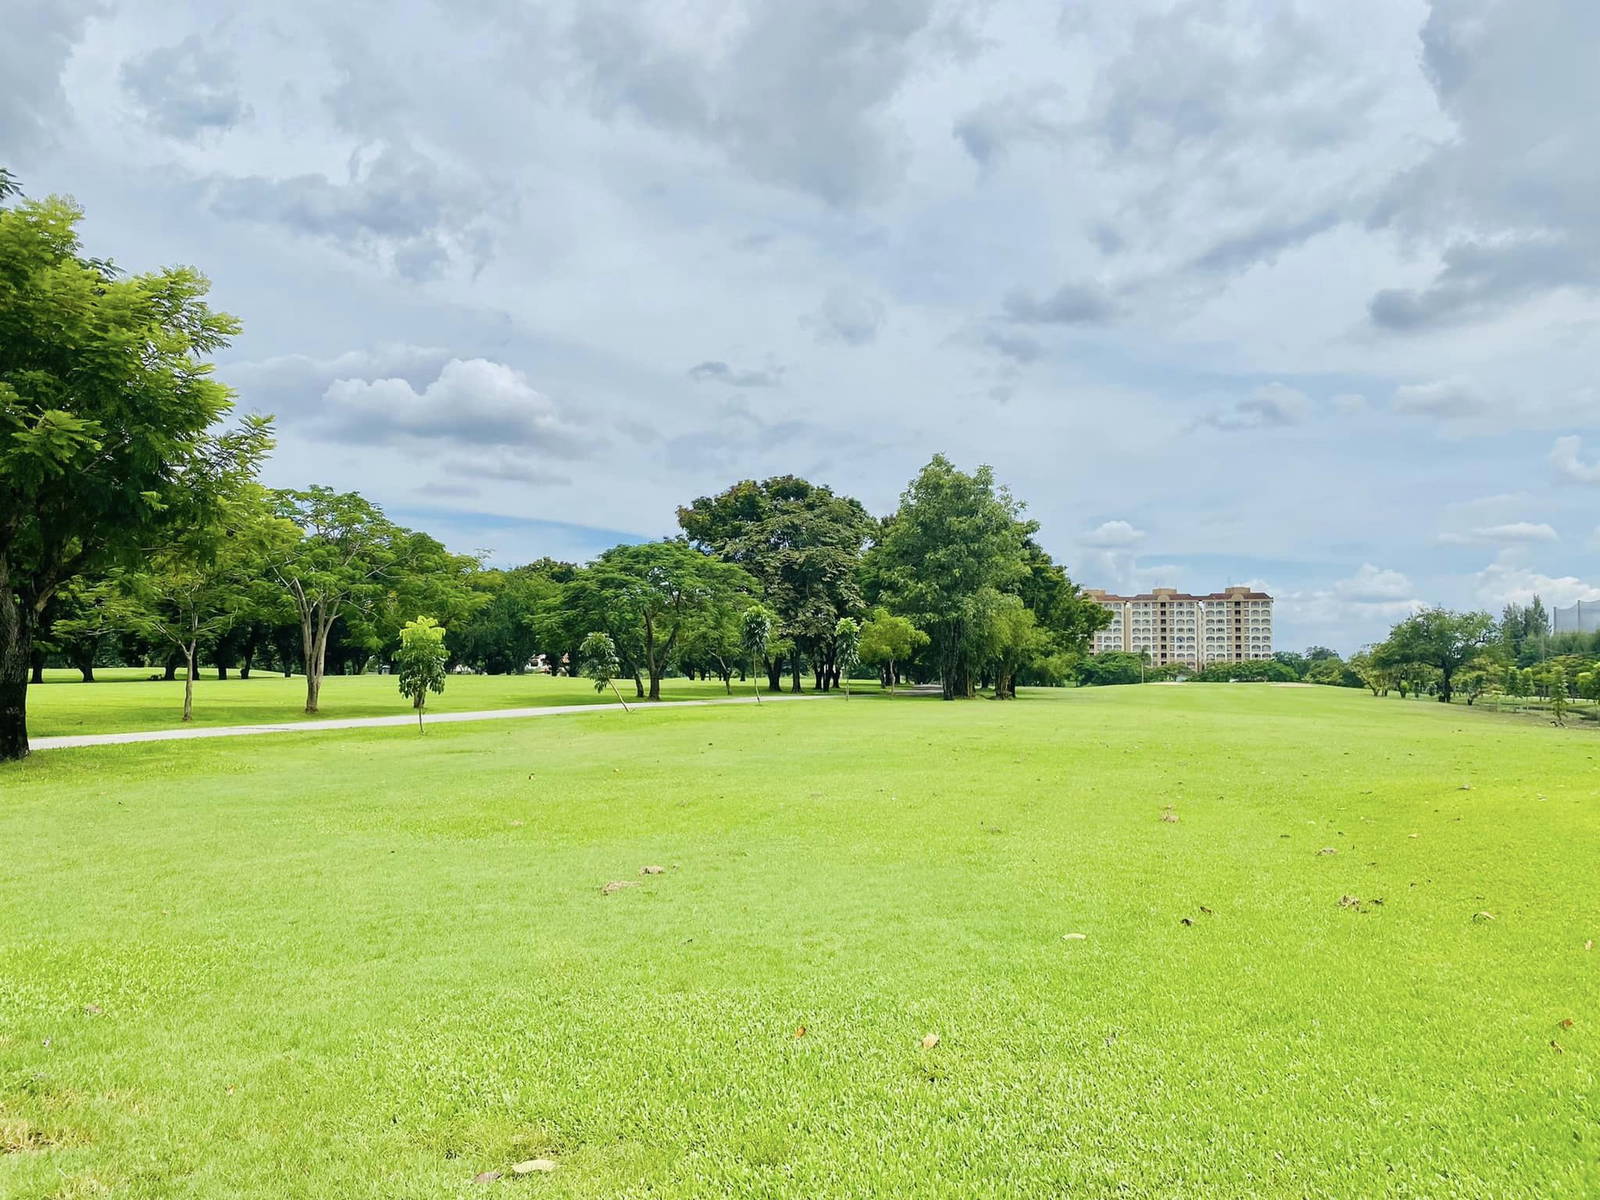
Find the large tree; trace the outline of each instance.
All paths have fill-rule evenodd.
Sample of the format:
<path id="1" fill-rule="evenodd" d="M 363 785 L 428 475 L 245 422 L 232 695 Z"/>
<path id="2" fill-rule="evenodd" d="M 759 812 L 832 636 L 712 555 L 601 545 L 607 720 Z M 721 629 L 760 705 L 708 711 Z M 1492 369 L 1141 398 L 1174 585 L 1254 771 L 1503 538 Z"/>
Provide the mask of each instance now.
<path id="1" fill-rule="evenodd" d="M 223 499 L 215 519 L 180 530 L 166 544 L 153 549 L 138 567 L 117 574 L 120 595 L 112 605 L 124 625 L 153 642 L 176 649 L 186 670 L 181 720 L 191 722 L 199 651 L 248 613 L 251 603 L 250 583 L 280 528 L 265 507 L 261 488 L 253 485 Z"/>
<path id="2" fill-rule="evenodd" d="M 159 542 L 165 530 L 203 520 L 215 477 L 250 467 L 244 456 L 259 452 L 265 425 L 254 422 L 255 439 L 222 439 L 214 431 L 231 406 L 230 390 L 211 378 L 207 358 L 239 330 L 238 321 L 206 304 L 207 279 L 189 267 L 128 276 L 107 261 L 86 256 L 76 231 L 84 213 L 70 200 L 17 201 L 14 179 L 0 171 L 0 224 L 0 761 L 27 755 L 26 706 L 29 664 L 41 620 L 58 591 L 75 578 L 103 571 Z"/>
<path id="3" fill-rule="evenodd" d="M 1373 663 L 1385 669 L 1430 668 L 1438 672 L 1438 700 L 1447 703 L 1452 699 L 1454 678 L 1462 667 L 1474 659 L 1493 636 L 1495 628 L 1492 618 L 1486 612 L 1456 612 L 1440 608 L 1422 610 L 1394 626 L 1388 639 L 1373 650 Z"/>
<path id="4" fill-rule="evenodd" d="M 660 682 L 673 659 L 683 634 L 694 625 L 718 621 L 744 608 L 755 583 L 743 569 L 719 560 L 676 540 L 615 547 L 603 553 L 583 574 L 617 622 L 629 633 L 638 650 L 639 663 L 648 677 L 647 699 L 660 700 Z"/>
<path id="5" fill-rule="evenodd" d="M 288 595 L 299 621 L 306 686 L 306 713 L 317 713 L 330 636 L 340 617 L 372 613 L 384 599 L 391 579 L 401 572 L 410 534 L 388 520 L 377 505 L 355 493 L 338 493 L 322 485 L 302 491 L 287 490 L 276 493 L 276 515 L 289 525 L 292 533 L 264 556 L 267 569 Z"/>
<path id="6" fill-rule="evenodd" d="M 871 573 L 886 605 L 912 621 L 930 637 L 930 647 L 941 676 L 943 696 L 948 700 L 971 695 L 974 671 L 981 665 L 989 634 L 988 621 L 999 608 L 997 594 L 1015 591 L 1029 571 L 1025 540 L 1032 529 L 1019 519 L 1020 507 L 1005 488 L 996 486 L 991 468 L 983 465 L 968 475 L 939 454 L 913 480 L 871 554 Z"/>
<path id="7" fill-rule="evenodd" d="M 761 481 L 741 481 L 716 496 L 702 497 L 678 511 L 679 524 L 693 545 L 748 570 L 760 585 L 763 601 L 777 616 L 776 645 L 788 640 L 794 690 L 799 691 L 802 658 L 811 661 L 816 687 L 826 690 L 835 675 L 834 636 L 839 618 L 863 611 L 857 570 L 863 548 L 877 526 L 860 502 L 790 474 Z M 769 654 L 767 666 L 771 690 L 780 688 L 783 663 L 777 654 Z"/>

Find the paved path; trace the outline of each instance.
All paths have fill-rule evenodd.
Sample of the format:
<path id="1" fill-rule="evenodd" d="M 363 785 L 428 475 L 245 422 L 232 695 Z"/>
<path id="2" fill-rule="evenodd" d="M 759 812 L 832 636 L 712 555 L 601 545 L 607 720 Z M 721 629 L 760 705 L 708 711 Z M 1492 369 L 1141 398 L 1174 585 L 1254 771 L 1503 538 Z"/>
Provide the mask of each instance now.
<path id="1" fill-rule="evenodd" d="M 33 751 L 114 744 L 283 733 L 307 733 L 329 730 L 390 727 L 416 724 L 415 713 L 406 715 L 320 720 L 286 723 L 207 727 L 183 727 L 159 730 L 31 738 L 30 746 Z M 575 704 L 431 714 L 425 717 L 427 725 L 621 711 L 617 704 Z M 655 702 L 640 701 L 629 706 L 634 711 L 654 711 L 667 708 L 712 706 L 756 703 L 752 696 L 714 699 Z M 785 695 L 763 696 L 762 703 L 823 699 L 820 695 Z"/>

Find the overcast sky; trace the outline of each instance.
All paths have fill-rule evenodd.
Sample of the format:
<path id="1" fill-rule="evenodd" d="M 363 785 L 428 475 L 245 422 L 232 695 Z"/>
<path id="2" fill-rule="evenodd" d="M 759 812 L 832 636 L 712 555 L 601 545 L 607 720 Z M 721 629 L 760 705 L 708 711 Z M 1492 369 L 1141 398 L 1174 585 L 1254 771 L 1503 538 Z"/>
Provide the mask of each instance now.
<path id="1" fill-rule="evenodd" d="M 1221 0 L 1057 2 L 865 0 L 458 0 L 229 4 L 0 0 L 0 156 L 32 194 L 71 193 L 87 207 L 87 246 L 131 269 L 193 262 L 246 330 L 220 361 L 244 408 L 276 413 L 280 440 L 268 482 L 362 490 L 401 520 L 503 562 L 588 555 L 619 540 L 673 533 L 675 506 L 741 478 L 795 471 L 889 511 L 908 478 L 935 452 L 994 467 L 1042 524 L 1041 540 L 1085 586 L 1200 590 L 1251 582 L 1279 596 L 1277 645 L 1357 647 L 1419 601 L 1493 608 L 1539 591 L 1549 603 L 1600 599 L 1600 6 L 1589 0 Z"/>

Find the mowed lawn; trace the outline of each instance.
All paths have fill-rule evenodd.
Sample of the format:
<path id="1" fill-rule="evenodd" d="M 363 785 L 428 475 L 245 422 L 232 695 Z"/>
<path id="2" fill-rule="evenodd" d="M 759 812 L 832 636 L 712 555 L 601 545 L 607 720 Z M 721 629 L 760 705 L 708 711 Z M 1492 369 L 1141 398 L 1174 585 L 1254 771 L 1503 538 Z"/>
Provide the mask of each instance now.
<path id="1" fill-rule="evenodd" d="M 149 668 L 112 668 L 97 670 L 97 682 L 85 685 L 76 671 L 48 670 L 45 683 L 28 689 L 30 735 L 37 737 L 180 728 L 184 682 L 153 679 Z M 299 722 L 341 718 L 411 715 L 410 703 L 399 693 L 395 676 L 327 676 L 324 681 L 317 714 L 305 714 L 305 678 L 255 672 L 251 678 L 219 680 L 207 669 L 195 681 L 194 724 L 209 726 Z M 428 711 L 440 713 L 554 705 L 616 704 L 613 692 L 597 693 L 591 680 L 529 674 L 492 676 L 450 676 L 443 694 L 428 697 Z M 729 695 L 721 681 L 663 680 L 663 700 L 712 699 Z M 635 690 L 631 680 L 617 681 L 624 700 L 632 705 Z M 734 682 L 734 696 L 750 696 L 750 684 Z"/>
<path id="2" fill-rule="evenodd" d="M 53 751 L 0 770 L 0 1195 L 23 1197 L 990 1197 L 1588 1197 L 1600 1195 L 1600 947 L 1600 747 L 1596 734 L 1330 689 L 1187 685 L 1027 693 L 1015 704 L 877 698 L 490 723 Z M 510 1166 L 550 1158 L 556 1170 L 513 1179 Z"/>

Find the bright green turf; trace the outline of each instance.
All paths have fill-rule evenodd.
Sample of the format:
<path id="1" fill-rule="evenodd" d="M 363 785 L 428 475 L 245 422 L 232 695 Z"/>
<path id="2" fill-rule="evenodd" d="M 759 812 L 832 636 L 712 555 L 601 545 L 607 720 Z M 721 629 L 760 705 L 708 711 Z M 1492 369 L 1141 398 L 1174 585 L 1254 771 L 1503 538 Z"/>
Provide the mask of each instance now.
<path id="1" fill-rule="evenodd" d="M 150 680 L 150 669 L 102 669 L 95 684 L 82 684 L 77 672 L 48 671 L 45 684 L 28 689 L 30 735 L 37 737 L 181 727 L 183 681 Z M 247 680 L 217 680 L 209 670 L 195 681 L 194 725 L 231 725 L 411 714 L 409 702 L 399 694 L 394 676 L 326 676 L 316 716 L 304 714 L 305 679 L 258 673 Z M 597 693 L 589 680 L 531 674 L 520 676 L 450 676 L 443 694 L 429 697 L 428 711 L 440 713 L 530 706 L 617 703 L 611 692 Z M 704 682 L 670 679 L 663 682 L 663 700 L 718 698 L 728 694 L 720 681 Z M 625 700 L 632 704 L 635 692 L 630 680 L 618 681 Z M 735 695 L 750 695 L 749 685 L 735 685 Z"/>
<path id="2" fill-rule="evenodd" d="M 1184 686 L 1027 693 L 1017 704 L 875 699 L 481 724 L 54 751 L 0 772 L 0 1149 L 0 1195 L 30 1197 L 678 1197 L 1591 1197 L 1600 1194 L 1600 948 L 1600 788 L 1596 735 L 1332 689 Z M 483 1187 L 472 1176 L 535 1155 L 557 1159 L 556 1173 Z M 641 885 L 602 896 L 608 879 Z"/>

